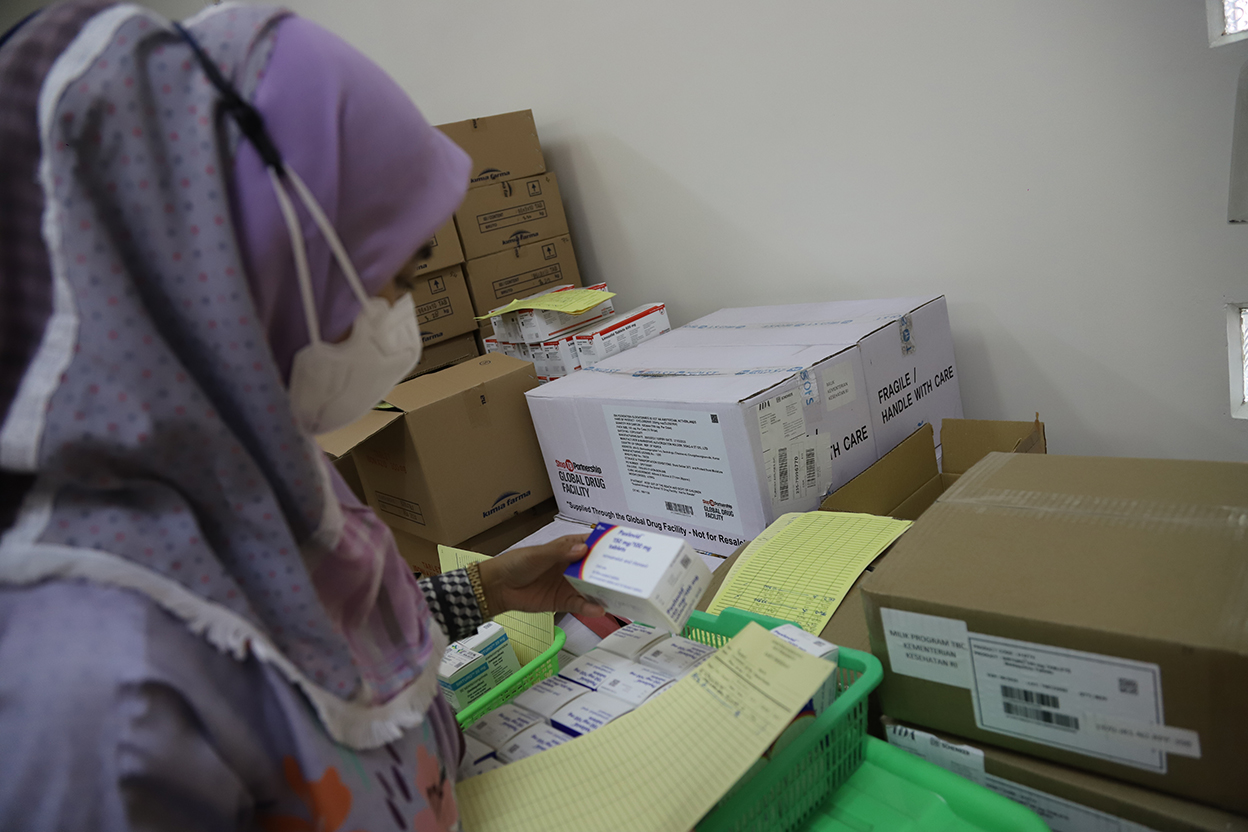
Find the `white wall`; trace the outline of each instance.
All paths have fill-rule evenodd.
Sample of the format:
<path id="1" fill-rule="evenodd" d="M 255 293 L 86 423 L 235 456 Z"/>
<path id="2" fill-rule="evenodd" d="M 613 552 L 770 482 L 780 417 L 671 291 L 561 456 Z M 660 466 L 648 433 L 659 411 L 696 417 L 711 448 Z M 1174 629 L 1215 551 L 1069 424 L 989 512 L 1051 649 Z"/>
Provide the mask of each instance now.
<path id="1" fill-rule="evenodd" d="M 550 164 L 559 174 L 582 269 L 588 279 L 609 281 L 625 305 L 666 300 L 677 325 L 722 306 L 943 293 L 948 295 L 967 416 L 1024 420 L 1039 410 L 1056 453 L 1248 460 L 1248 422 L 1229 418 L 1225 303 L 1248 300 L 1248 227 L 1229 227 L 1225 219 L 1235 83 L 1248 43 L 1208 49 L 1203 0 L 1049 0 L 1042 2 L 865 3 L 848 0 L 508 0 L 290 0 L 294 9 L 338 32 L 391 71 L 434 123 L 532 107 Z M 156 7 L 178 15 L 199 4 L 168 0 Z"/>

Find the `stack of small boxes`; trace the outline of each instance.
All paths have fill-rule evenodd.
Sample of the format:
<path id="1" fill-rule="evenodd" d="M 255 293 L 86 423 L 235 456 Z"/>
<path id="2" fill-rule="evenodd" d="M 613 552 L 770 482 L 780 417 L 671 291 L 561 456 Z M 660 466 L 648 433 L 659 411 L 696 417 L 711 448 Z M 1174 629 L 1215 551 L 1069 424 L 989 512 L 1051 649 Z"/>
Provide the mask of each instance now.
<path id="1" fill-rule="evenodd" d="M 452 220 L 442 227 L 429 243 L 430 255 L 424 258 L 415 257 L 403 267 L 396 279 L 398 289 L 412 294 L 422 337 L 422 360 L 407 378 L 412 378 L 476 357 L 480 354 L 475 334 L 477 326 L 462 267 L 464 257 Z"/>
<path id="2" fill-rule="evenodd" d="M 552 381 L 670 331 L 665 304 L 651 303 L 618 315 L 609 296 L 602 301 L 583 313 L 575 315 L 546 310 L 522 310 L 492 315 L 491 322 L 494 333 L 482 339 L 484 352 L 500 352 L 534 362 L 540 384 Z M 560 286 L 539 294 L 564 291 L 574 287 Z M 586 288 L 606 292 L 607 285 L 603 283 Z"/>
<path id="3" fill-rule="evenodd" d="M 581 278 L 573 250 L 556 174 L 547 168 L 530 109 L 442 125 L 438 127 L 473 158 L 469 191 L 454 217 L 463 254 L 466 283 L 477 317 L 512 301 L 558 285 L 582 286 Z M 492 334 L 488 320 L 475 325 L 479 339 Z"/>

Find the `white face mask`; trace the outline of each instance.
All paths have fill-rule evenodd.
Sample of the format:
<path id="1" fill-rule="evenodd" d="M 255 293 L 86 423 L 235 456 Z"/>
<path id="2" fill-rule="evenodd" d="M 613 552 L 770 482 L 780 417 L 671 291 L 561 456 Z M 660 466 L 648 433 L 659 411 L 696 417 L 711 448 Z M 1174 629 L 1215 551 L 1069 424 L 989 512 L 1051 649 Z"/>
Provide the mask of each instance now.
<path id="1" fill-rule="evenodd" d="M 318 435 L 344 427 L 364 415 L 387 395 L 418 363 L 421 351 L 421 339 L 412 297 L 406 293 L 392 306 L 382 298 L 369 297 L 330 223 L 300 178 L 287 166 L 286 173 L 302 201 L 329 244 L 339 266 L 362 307 L 347 338 L 337 344 L 322 341 L 302 234 L 292 205 L 276 173 L 269 167 L 269 174 L 291 237 L 310 343 L 295 353 L 288 390 L 296 422 L 309 434 Z"/>

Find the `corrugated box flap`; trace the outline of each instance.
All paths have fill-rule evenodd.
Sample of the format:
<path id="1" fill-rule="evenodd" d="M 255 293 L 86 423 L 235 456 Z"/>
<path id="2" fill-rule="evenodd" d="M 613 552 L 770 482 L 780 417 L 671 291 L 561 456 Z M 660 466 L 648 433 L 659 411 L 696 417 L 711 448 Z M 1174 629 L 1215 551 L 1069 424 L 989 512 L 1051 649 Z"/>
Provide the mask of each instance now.
<path id="1" fill-rule="evenodd" d="M 942 470 L 947 473 L 963 474 L 990 452 L 1047 453 L 1044 425 L 1038 418 L 1033 422 L 959 419 L 947 418 L 942 421 L 941 433 L 942 457 Z"/>
<path id="2" fill-rule="evenodd" d="M 335 431 L 316 437 L 317 442 L 321 449 L 334 459 L 341 458 L 362 442 L 402 416 L 399 412 L 388 410 L 371 410 L 355 422 Z"/>
<path id="3" fill-rule="evenodd" d="M 455 396 L 472 387 L 495 380 L 518 370 L 527 369 L 536 381 L 532 363 L 498 353 L 492 353 L 487 356 L 463 362 L 435 373 L 418 377 L 397 386 L 387 397 L 387 402 L 407 412 L 411 412 L 434 402 Z"/>
<path id="4" fill-rule="evenodd" d="M 948 489 L 894 548 L 887 581 L 908 595 L 1014 617 L 1248 653 L 1248 464 L 1136 459 L 1074 457 L 992 452 Z"/>
<path id="5" fill-rule="evenodd" d="M 933 427 L 929 423 L 918 429 L 899 445 L 866 470 L 829 496 L 821 506 L 821 510 L 855 512 L 889 516 L 913 494 L 938 475 L 933 446 Z"/>

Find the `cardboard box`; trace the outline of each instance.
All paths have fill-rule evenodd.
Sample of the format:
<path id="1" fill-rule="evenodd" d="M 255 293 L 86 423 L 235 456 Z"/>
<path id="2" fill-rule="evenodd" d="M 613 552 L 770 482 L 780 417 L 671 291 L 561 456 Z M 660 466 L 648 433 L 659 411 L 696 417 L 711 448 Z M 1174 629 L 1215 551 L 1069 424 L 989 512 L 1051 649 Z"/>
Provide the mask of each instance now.
<path id="1" fill-rule="evenodd" d="M 458 265 L 439 272 L 413 272 L 407 269 L 400 271 L 396 278 L 397 288 L 412 295 L 421 332 L 422 344 L 426 347 L 454 337 L 475 331 L 477 327 L 462 271 Z"/>
<path id="2" fill-rule="evenodd" d="M 988 745 L 907 725 L 887 717 L 883 718 L 889 742 L 1024 805 L 1036 812 L 1056 832 L 1148 832 L 1248 832 L 1248 819 L 1239 816 L 1046 761 L 1035 759 Z"/>
<path id="3" fill-rule="evenodd" d="M 862 473 L 827 497 L 821 505 L 821 510 L 871 514 L 914 520 L 966 471 L 990 452 L 1025 453 L 1047 453 L 1047 447 L 1044 424 L 1038 420 L 1038 414 L 1034 422 L 985 420 L 946 419 L 942 422 L 940 443 L 943 453 L 943 472 L 938 464 L 932 440 L 933 430 L 930 424 L 923 426 Z"/>
<path id="4" fill-rule="evenodd" d="M 362 435 L 369 435 L 388 425 L 393 419 L 391 415 L 378 411 L 370 411 L 354 423 L 334 431 L 316 437 L 316 441 L 322 450 L 331 460 L 335 468 L 361 502 L 367 503 L 366 494 L 353 453 Z"/>
<path id="5" fill-rule="evenodd" d="M 535 175 L 547 171 L 531 110 L 520 111 L 439 125 L 440 130 L 472 157 L 470 189 L 500 181 Z"/>
<path id="6" fill-rule="evenodd" d="M 413 274 L 424 272 L 430 273 L 444 270 L 464 262 L 464 257 L 453 218 L 450 218 L 428 242 L 430 254 L 427 258 L 421 259 L 413 258 L 404 269 Z"/>
<path id="7" fill-rule="evenodd" d="M 446 545 L 491 556 L 501 553 L 552 522 L 557 514 L 557 508 L 553 499 L 547 499 L 535 507 L 525 510 L 474 536 L 462 541 L 442 541 Z M 392 527 L 399 551 L 411 568 L 424 576 L 440 574 L 441 570 L 438 552 L 439 542 L 428 540 Z"/>
<path id="8" fill-rule="evenodd" d="M 409 375 L 409 379 L 442 369 L 478 357 L 479 353 L 474 332 L 470 332 L 430 344 L 422 347 L 421 360 Z"/>
<path id="9" fill-rule="evenodd" d="M 528 297 L 543 290 L 557 285 L 582 286 L 582 280 L 569 235 L 565 235 L 525 244 L 494 254 L 468 261 L 465 267 L 467 284 L 477 315 L 483 315 L 516 299 Z"/>
<path id="10" fill-rule="evenodd" d="M 491 184 L 470 190 L 455 215 L 456 223 L 464 253 L 469 261 L 515 248 L 526 243 L 567 236 L 568 228 L 556 175 L 550 171 L 542 175 Z"/>
<path id="11" fill-rule="evenodd" d="M 574 336 L 579 365 L 583 367 L 592 366 L 602 360 L 637 346 L 670 331 L 670 325 L 665 305 L 660 302 L 641 306 L 584 329 L 578 330 Z"/>
<path id="12" fill-rule="evenodd" d="M 884 712 L 900 720 L 989 743 L 1238 812 L 1248 812 L 1248 709 L 1244 705 L 1248 679 L 1248 584 L 1243 578 L 1248 548 L 1248 464 L 991 453 L 965 473 L 901 538 L 861 588 L 873 651 L 886 668 L 879 695 Z"/>
<path id="13" fill-rule="evenodd" d="M 710 572 L 696 552 L 681 538 L 621 526 L 599 523 L 586 541 L 588 551 L 584 557 L 568 566 L 564 574 L 570 584 L 584 596 L 596 601 L 612 614 L 679 633 L 709 584 Z"/>
<path id="14" fill-rule="evenodd" d="M 871 411 L 871 434 L 880 456 L 893 448 L 923 424 L 931 423 L 939 437 L 942 418 L 960 418 L 963 414 L 946 301 L 943 295 L 920 297 L 723 309 L 681 327 L 663 338 L 665 345 L 741 345 L 856 346 L 860 352 L 865 386 L 838 385 L 833 392 L 843 397 L 866 399 Z"/>
<path id="15" fill-rule="evenodd" d="M 839 395 L 841 388 L 863 389 L 863 372 L 858 351 L 852 347 L 737 346 L 665 347 L 677 330 L 528 393 L 528 399 L 550 479 L 555 485 L 561 515 L 576 520 L 621 522 L 683 536 L 697 550 L 723 555 L 757 535 L 781 513 L 816 510 L 825 494 L 848 481 L 876 460 L 866 398 Z M 836 398 L 830 407 L 827 390 Z"/>
<path id="16" fill-rule="evenodd" d="M 910 437 L 823 501 L 821 510 L 871 514 L 912 520 L 918 517 L 962 472 L 990 452 L 1046 453 L 1045 426 L 1041 421 L 1029 422 L 946 419 L 941 423 L 946 462 L 958 467 L 958 472 L 939 472 L 930 424 L 919 428 Z M 871 650 L 860 588 L 871 572 L 889 555 L 886 550 L 854 583 L 819 636 L 834 644 L 865 652 Z M 743 549 L 744 544 L 714 571 L 710 588 L 698 608 L 705 611 Z"/>
<path id="17" fill-rule="evenodd" d="M 375 411 L 348 429 L 343 441 L 351 441 L 368 503 L 393 528 L 429 540 L 467 540 L 552 496 L 522 394 L 538 384 L 531 363 L 496 354 L 464 362 L 399 384 L 386 398 L 395 411 Z"/>

